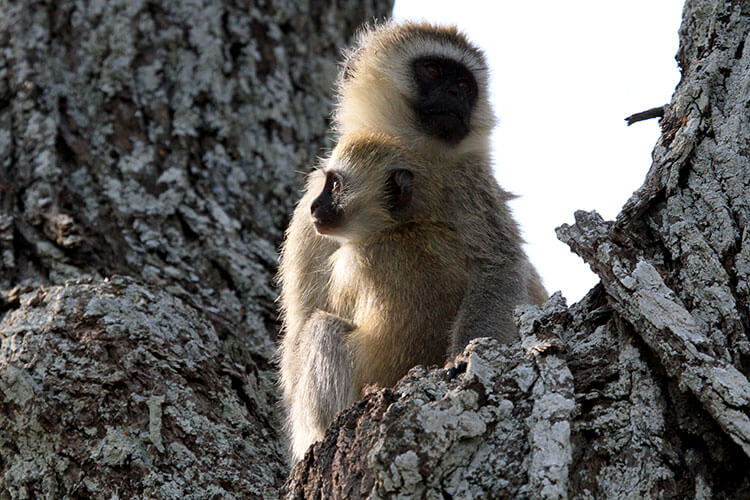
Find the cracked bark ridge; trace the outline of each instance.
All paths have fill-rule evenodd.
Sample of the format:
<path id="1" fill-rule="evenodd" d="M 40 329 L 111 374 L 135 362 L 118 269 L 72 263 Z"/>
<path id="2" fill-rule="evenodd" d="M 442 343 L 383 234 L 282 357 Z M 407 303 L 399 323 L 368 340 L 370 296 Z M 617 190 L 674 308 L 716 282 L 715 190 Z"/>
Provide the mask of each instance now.
<path id="1" fill-rule="evenodd" d="M 0 448 L 3 498 L 95 498 L 106 497 L 179 499 L 260 497 L 271 492 L 286 471 L 268 413 L 267 388 L 258 373 L 247 376 L 221 352 L 220 341 L 212 325 L 180 300 L 164 292 L 152 290 L 124 277 L 108 282 L 73 281 L 63 286 L 35 290 L 21 295 L 19 306 L 0 321 L 2 372 L 0 379 Z"/>
<path id="2" fill-rule="evenodd" d="M 667 376 L 658 360 L 629 323 L 610 307 L 603 287 L 599 284 L 580 303 L 572 305 L 561 336 L 565 348 L 564 354 L 574 379 L 576 407 L 573 413 L 571 439 L 573 446 L 572 464 L 569 469 L 569 496 L 577 498 L 745 498 L 750 492 L 747 470 L 750 462 L 742 451 L 721 429 L 691 393 L 680 390 L 676 381 Z"/>
<path id="3" fill-rule="evenodd" d="M 574 405 L 572 376 L 559 352 L 557 333 L 540 328 L 567 311 L 559 295 L 542 310 L 530 307 L 522 316 L 523 345 L 501 345 L 490 339 L 476 339 L 461 356 L 468 362 L 466 372 L 451 380 L 446 379 L 445 370 L 416 367 L 392 390 L 383 389 L 370 394 L 352 408 L 340 414 L 322 441 L 314 445 L 293 471 L 281 494 L 283 498 L 516 498 L 566 498 L 568 469 L 571 462 L 570 418 Z"/>
<path id="4" fill-rule="evenodd" d="M 518 321 L 522 347 L 528 355 L 534 358 L 539 377 L 532 390 L 533 408 L 527 423 L 529 428 L 530 454 L 528 465 L 531 498 L 560 499 L 567 498 L 569 468 L 572 462 L 571 419 L 575 406 L 573 376 L 562 353 L 563 347 L 561 339 L 566 324 L 569 320 L 569 313 L 562 295 L 558 291 L 545 305 L 541 315 L 537 307 L 521 307 Z"/>
<path id="5" fill-rule="evenodd" d="M 654 152 L 654 160 L 645 186 L 635 193 L 614 224 L 604 222 L 595 214 L 576 213 L 576 226 L 562 226 L 558 231 L 559 237 L 588 262 L 602 278 L 613 308 L 628 321 L 656 354 L 669 375 L 678 380 L 681 387 L 690 390 L 745 453 L 750 456 L 750 383 L 747 379 L 750 323 L 748 305 L 748 270 L 750 266 L 750 192 L 749 119 L 750 51 L 745 44 L 750 24 L 750 6 L 746 3 L 689 3 L 685 10 L 679 58 L 684 74 L 664 122 L 664 133 Z"/>
<path id="6" fill-rule="evenodd" d="M 750 392 L 748 354 L 750 325 L 748 304 L 750 257 L 750 151 L 747 139 L 750 135 L 750 47 L 746 43 L 750 29 L 750 5 L 746 2 L 710 2 L 688 1 L 684 10 L 679 57 L 683 75 L 662 123 L 662 135 L 654 150 L 654 160 L 643 187 L 636 191 L 614 222 L 605 222 L 595 213 L 577 212 L 575 225 L 558 228 L 558 235 L 599 274 L 618 329 L 645 341 L 655 374 L 662 369 L 669 377 L 661 386 L 669 392 L 662 416 L 676 425 L 677 438 L 669 437 L 688 472 L 696 477 L 693 483 L 681 486 L 675 481 L 673 487 L 690 487 L 681 494 L 698 498 L 736 498 L 748 496 L 747 464 L 750 453 Z M 704 459 L 720 464 L 713 470 L 697 464 Z M 726 436 L 735 444 L 726 444 Z"/>
<path id="7" fill-rule="evenodd" d="M 680 386 L 691 391 L 732 438 L 750 457 L 750 419 L 747 414 L 750 407 L 750 384 L 745 376 L 725 358 L 714 355 L 708 336 L 663 280 L 659 272 L 642 257 L 633 258 L 633 249 L 620 247 L 605 240 L 610 227 L 594 213 L 587 214 L 579 212 L 576 216 L 576 226 L 560 228 L 558 234 L 590 262 L 600 276 L 606 277 L 603 282 L 613 308 L 632 325 L 658 357 L 669 375 L 678 381 Z"/>

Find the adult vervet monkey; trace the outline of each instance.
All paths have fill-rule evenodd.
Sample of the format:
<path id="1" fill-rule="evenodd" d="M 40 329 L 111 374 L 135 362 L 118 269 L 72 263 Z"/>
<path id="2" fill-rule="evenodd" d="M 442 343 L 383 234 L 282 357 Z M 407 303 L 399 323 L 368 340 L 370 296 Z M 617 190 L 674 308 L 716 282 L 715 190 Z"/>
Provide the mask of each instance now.
<path id="1" fill-rule="evenodd" d="M 430 168 L 452 178 L 453 195 L 449 202 L 453 207 L 454 218 L 470 262 L 470 276 L 467 292 L 452 328 L 451 356 L 461 352 L 470 339 L 481 336 L 491 336 L 508 343 L 518 336 L 512 317 L 514 306 L 525 303 L 542 304 L 548 296 L 536 271 L 524 253 L 518 227 L 506 203 L 514 197 L 500 188 L 492 174 L 490 146 L 490 134 L 495 122 L 488 95 L 488 69 L 483 53 L 453 26 L 440 26 L 424 23 L 388 23 L 362 30 L 347 55 L 337 84 L 337 103 L 334 113 L 334 128 L 340 136 L 357 132 L 379 132 L 394 136 L 426 158 Z"/>

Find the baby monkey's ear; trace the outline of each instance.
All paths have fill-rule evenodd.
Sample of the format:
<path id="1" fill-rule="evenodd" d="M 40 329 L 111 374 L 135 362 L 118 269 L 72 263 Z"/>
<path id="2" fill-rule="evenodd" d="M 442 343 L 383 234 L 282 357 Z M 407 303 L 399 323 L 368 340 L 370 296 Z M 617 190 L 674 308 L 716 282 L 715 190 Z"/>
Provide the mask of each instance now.
<path id="1" fill-rule="evenodd" d="M 389 212 L 396 212 L 402 210 L 408 206 L 412 198 L 413 188 L 413 173 L 407 169 L 396 167 L 390 171 L 386 185 L 386 195 Z"/>

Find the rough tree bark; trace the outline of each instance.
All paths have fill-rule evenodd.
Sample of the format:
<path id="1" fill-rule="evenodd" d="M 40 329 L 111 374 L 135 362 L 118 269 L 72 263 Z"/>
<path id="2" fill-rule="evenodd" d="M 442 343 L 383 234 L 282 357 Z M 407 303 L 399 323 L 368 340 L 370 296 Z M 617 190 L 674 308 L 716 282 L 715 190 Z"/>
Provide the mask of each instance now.
<path id="1" fill-rule="evenodd" d="M 272 358 L 277 324 L 272 281 L 276 245 L 296 195 L 296 171 L 309 168 L 325 141 L 329 95 L 339 49 L 360 21 L 388 12 L 387 2 L 282 3 L 197 0 L 189 2 L 126 1 L 0 2 L 0 498 L 273 498 L 287 473 L 279 437 Z M 578 213 L 575 226 L 559 228 L 559 237 L 592 266 L 603 282 L 570 308 L 556 295 L 543 307 L 520 310 L 521 342 L 509 347 L 478 339 L 466 349 L 467 371 L 450 381 L 437 369 L 416 368 L 393 390 L 376 391 L 339 416 L 327 435 L 295 469 L 280 495 L 293 498 L 750 498 L 750 393 L 748 381 L 750 314 L 750 159 L 750 2 L 689 0 L 684 12 L 679 59 L 684 74 L 666 114 L 649 175 L 615 222 L 605 222 L 594 213 Z"/>
<path id="2" fill-rule="evenodd" d="M 259 2 L 235 0 L 193 0 L 181 3 L 140 0 L 0 1 L 0 498 L 251 498 L 274 495 L 287 473 L 279 432 L 273 358 L 277 321 L 274 284 L 276 248 L 297 195 L 298 172 L 310 169 L 326 142 L 331 89 L 340 52 L 358 24 L 388 14 L 392 2 Z"/>
<path id="3" fill-rule="evenodd" d="M 323 441 L 313 446 L 291 475 L 281 494 L 289 498 L 633 498 L 750 498 L 750 267 L 750 1 L 687 0 L 684 10 L 679 54 L 682 77 L 662 122 L 662 131 L 647 178 L 614 222 L 605 222 L 595 213 L 577 213 L 575 225 L 558 228 L 558 237 L 589 264 L 602 280 L 582 301 L 568 308 L 559 294 L 541 308 L 526 307 L 519 312 L 521 343 L 502 347 L 485 339 L 473 342 L 467 349 L 468 371 L 453 380 L 445 380 L 441 370 L 416 368 L 392 390 L 375 392 L 339 416 Z"/>

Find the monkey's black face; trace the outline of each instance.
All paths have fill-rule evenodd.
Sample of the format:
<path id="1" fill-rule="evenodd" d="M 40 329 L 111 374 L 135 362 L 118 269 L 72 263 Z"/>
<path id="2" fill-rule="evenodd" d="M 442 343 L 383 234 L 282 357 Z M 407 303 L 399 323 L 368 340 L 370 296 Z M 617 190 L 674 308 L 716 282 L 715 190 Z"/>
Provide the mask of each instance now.
<path id="1" fill-rule="evenodd" d="M 334 231 L 341 223 L 343 219 L 343 211 L 341 207 L 341 195 L 342 179 L 340 175 L 334 172 L 330 171 L 326 173 L 326 181 L 322 193 L 311 203 L 311 214 L 313 219 L 313 223 L 318 233 L 323 234 L 329 234 Z"/>
<path id="2" fill-rule="evenodd" d="M 467 135 L 470 129 L 471 114 L 477 99 L 478 92 L 476 80 L 466 66 L 450 59 L 438 57 L 424 57 L 413 60 L 413 70 L 417 91 L 417 97 L 412 103 L 420 126 L 426 133 L 452 143 L 458 143 Z"/>

